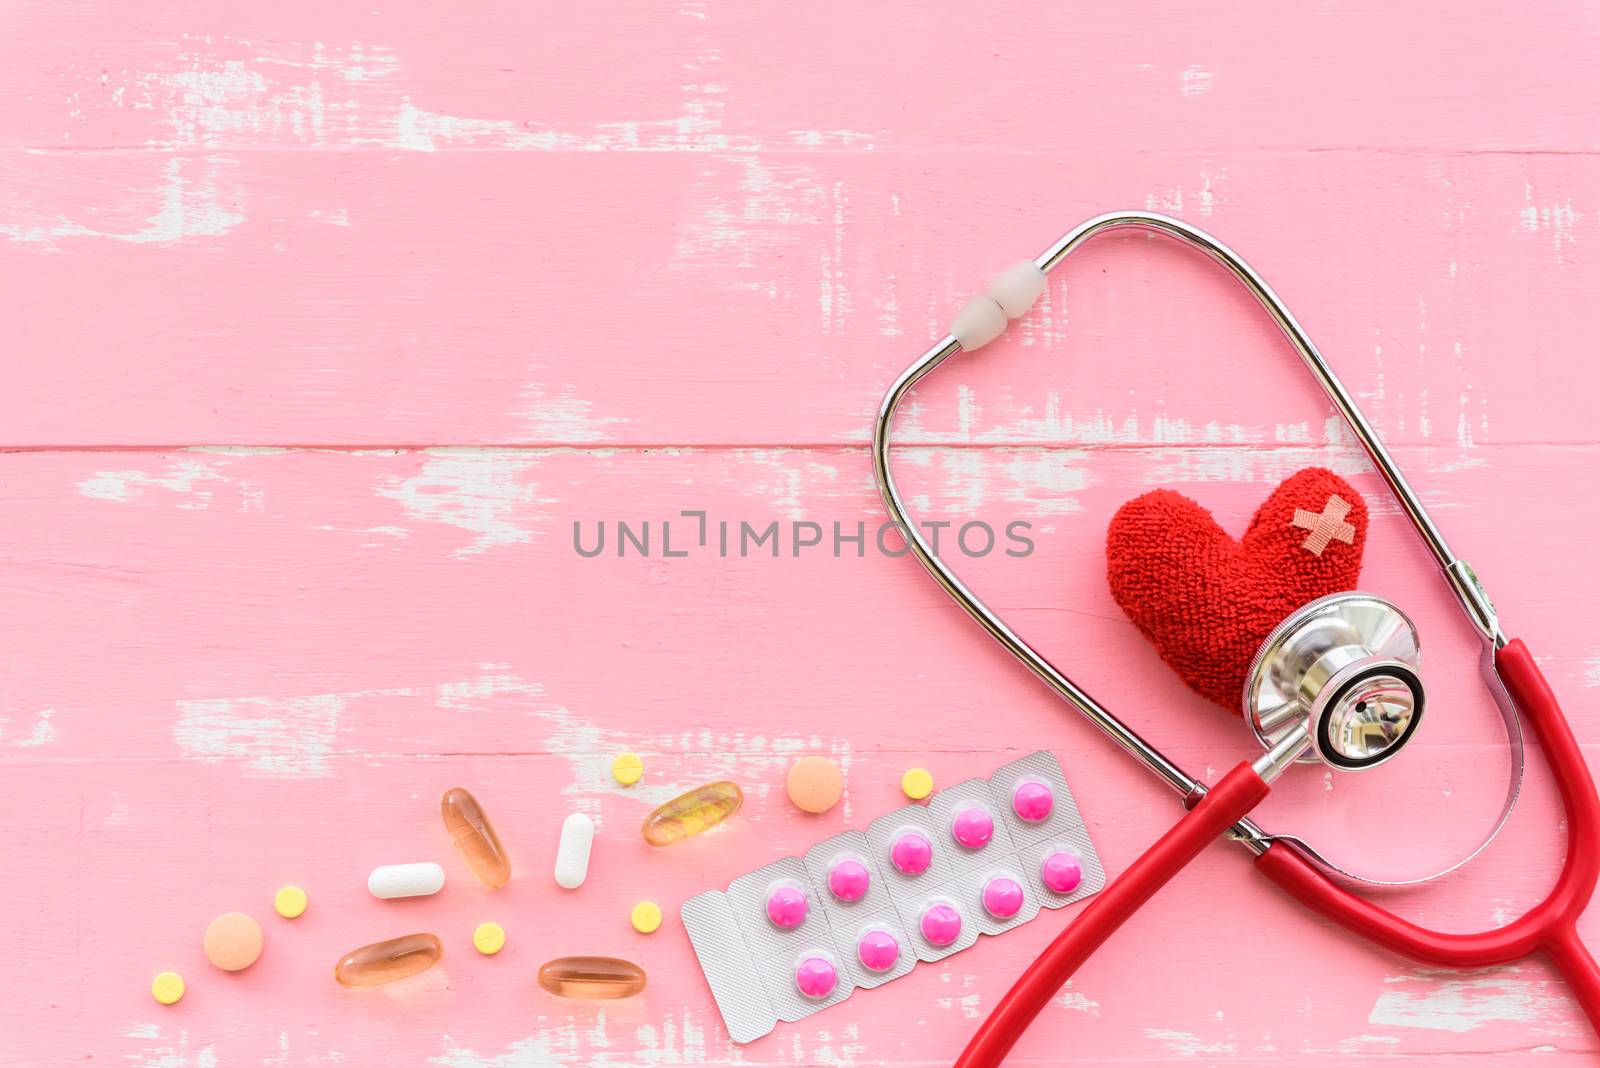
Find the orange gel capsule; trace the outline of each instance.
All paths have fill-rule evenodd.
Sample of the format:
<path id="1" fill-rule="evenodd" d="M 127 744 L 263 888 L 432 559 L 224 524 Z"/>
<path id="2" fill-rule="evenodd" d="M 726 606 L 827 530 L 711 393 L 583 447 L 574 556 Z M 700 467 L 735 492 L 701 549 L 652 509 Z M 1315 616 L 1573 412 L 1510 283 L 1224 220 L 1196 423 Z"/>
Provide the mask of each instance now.
<path id="1" fill-rule="evenodd" d="M 491 889 L 503 887 L 511 877 L 511 865 L 491 822 L 476 799 L 465 788 L 455 787 L 446 792 L 441 798 L 441 812 L 447 830 L 470 870 L 482 885 Z"/>
<path id="2" fill-rule="evenodd" d="M 652 846 L 666 846 L 701 833 L 735 813 L 742 806 L 743 795 L 739 785 L 729 781 L 718 781 L 696 788 L 664 804 L 649 815 L 642 826 L 643 838 Z"/>
<path id="3" fill-rule="evenodd" d="M 441 959 L 443 951 L 441 940 L 431 933 L 416 933 L 364 946 L 350 952 L 337 963 L 334 972 L 336 980 L 346 988 L 360 988 L 380 985 L 421 973 L 430 968 Z"/>
<path id="4" fill-rule="evenodd" d="M 617 999 L 635 996 L 646 987 L 646 974 L 638 965 L 621 959 L 591 956 L 562 957 L 548 962 L 539 969 L 538 980 L 541 987 L 556 996 L 585 999 Z"/>

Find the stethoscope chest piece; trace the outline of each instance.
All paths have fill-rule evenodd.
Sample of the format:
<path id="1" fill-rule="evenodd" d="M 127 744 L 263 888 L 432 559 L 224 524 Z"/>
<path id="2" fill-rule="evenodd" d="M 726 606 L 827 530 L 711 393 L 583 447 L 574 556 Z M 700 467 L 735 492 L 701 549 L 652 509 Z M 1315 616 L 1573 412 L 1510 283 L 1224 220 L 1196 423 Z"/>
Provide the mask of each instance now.
<path id="1" fill-rule="evenodd" d="M 1415 733 L 1424 713 L 1425 693 L 1417 669 L 1421 645 L 1413 622 L 1394 604 L 1369 594 L 1349 592 L 1323 597 L 1293 612 L 1269 635 L 1254 658 L 1244 690 L 1244 714 L 1257 738 L 1269 751 L 1293 734 L 1304 733 L 1309 743 L 1297 759 L 1301 762 L 1322 762 L 1340 770 L 1364 770 L 1392 758 Z"/>

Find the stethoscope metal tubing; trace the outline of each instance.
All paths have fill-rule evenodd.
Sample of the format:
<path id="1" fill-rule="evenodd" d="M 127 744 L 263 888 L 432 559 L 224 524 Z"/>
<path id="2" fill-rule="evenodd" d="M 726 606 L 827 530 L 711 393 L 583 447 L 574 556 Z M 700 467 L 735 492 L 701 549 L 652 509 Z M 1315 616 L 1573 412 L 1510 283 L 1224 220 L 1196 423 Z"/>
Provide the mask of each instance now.
<path id="1" fill-rule="evenodd" d="M 1447 584 L 1485 643 L 1483 675 L 1505 721 L 1512 752 L 1512 776 L 1504 807 L 1488 836 L 1466 857 L 1434 875 L 1390 885 L 1427 881 L 1460 867 L 1487 847 L 1505 824 L 1520 792 L 1524 759 L 1520 721 L 1493 669 L 1493 651 L 1505 644 L 1492 604 L 1469 565 L 1456 557 L 1419 498 L 1347 390 L 1277 294 L 1244 260 L 1216 238 L 1179 220 L 1153 212 L 1129 211 L 1099 215 L 1072 229 L 1034 262 L 1048 274 L 1074 249 L 1097 234 L 1113 229 L 1136 228 L 1164 234 L 1201 250 L 1239 280 L 1275 322 L 1357 438 L 1441 570 Z M 893 383 L 880 406 L 872 434 L 874 471 L 885 506 L 914 556 L 945 591 L 991 636 L 1098 728 L 1181 795 L 1190 808 L 1207 789 L 1115 715 L 1109 712 L 1016 634 L 939 559 L 913 520 L 891 472 L 889 435 L 902 397 L 930 372 L 963 349 L 954 336 L 948 336 L 918 357 Z M 1275 841 L 1291 841 L 1324 867 L 1360 881 L 1383 884 L 1390 881 L 1365 878 L 1332 863 L 1298 837 L 1269 834 L 1251 819 L 1240 819 L 1228 835 L 1259 856 Z"/>

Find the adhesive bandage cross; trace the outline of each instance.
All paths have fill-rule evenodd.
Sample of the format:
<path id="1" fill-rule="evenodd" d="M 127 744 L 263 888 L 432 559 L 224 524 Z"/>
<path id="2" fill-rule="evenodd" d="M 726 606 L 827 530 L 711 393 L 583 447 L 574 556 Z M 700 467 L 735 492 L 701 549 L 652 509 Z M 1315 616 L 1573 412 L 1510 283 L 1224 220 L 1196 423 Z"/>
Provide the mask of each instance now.
<path id="1" fill-rule="evenodd" d="M 1301 546 L 1319 558 L 1333 539 L 1350 544 L 1354 543 L 1356 532 L 1354 526 L 1344 521 L 1344 517 L 1350 512 L 1352 506 L 1337 495 L 1331 495 L 1320 514 L 1297 508 L 1291 522 L 1292 526 L 1311 531 Z"/>

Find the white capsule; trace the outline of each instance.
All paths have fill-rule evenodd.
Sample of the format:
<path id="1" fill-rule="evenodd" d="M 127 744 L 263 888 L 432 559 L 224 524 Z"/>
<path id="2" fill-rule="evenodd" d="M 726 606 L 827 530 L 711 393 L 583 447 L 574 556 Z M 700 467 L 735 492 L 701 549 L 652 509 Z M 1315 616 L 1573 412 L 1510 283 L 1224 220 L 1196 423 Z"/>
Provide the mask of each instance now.
<path id="1" fill-rule="evenodd" d="M 571 813 L 564 821 L 560 838 L 554 872 L 556 882 L 563 888 L 575 889 L 585 881 L 594 835 L 594 823 L 588 815 L 581 813 Z"/>
<path id="2" fill-rule="evenodd" d="M 443 888 L 446 874 L 440 865 L 430 862 L 382 866 L 374 869 L 369 876 L 368 885 L 369 891 L 376 897 L 386 899 L 433 895 Z"/>

